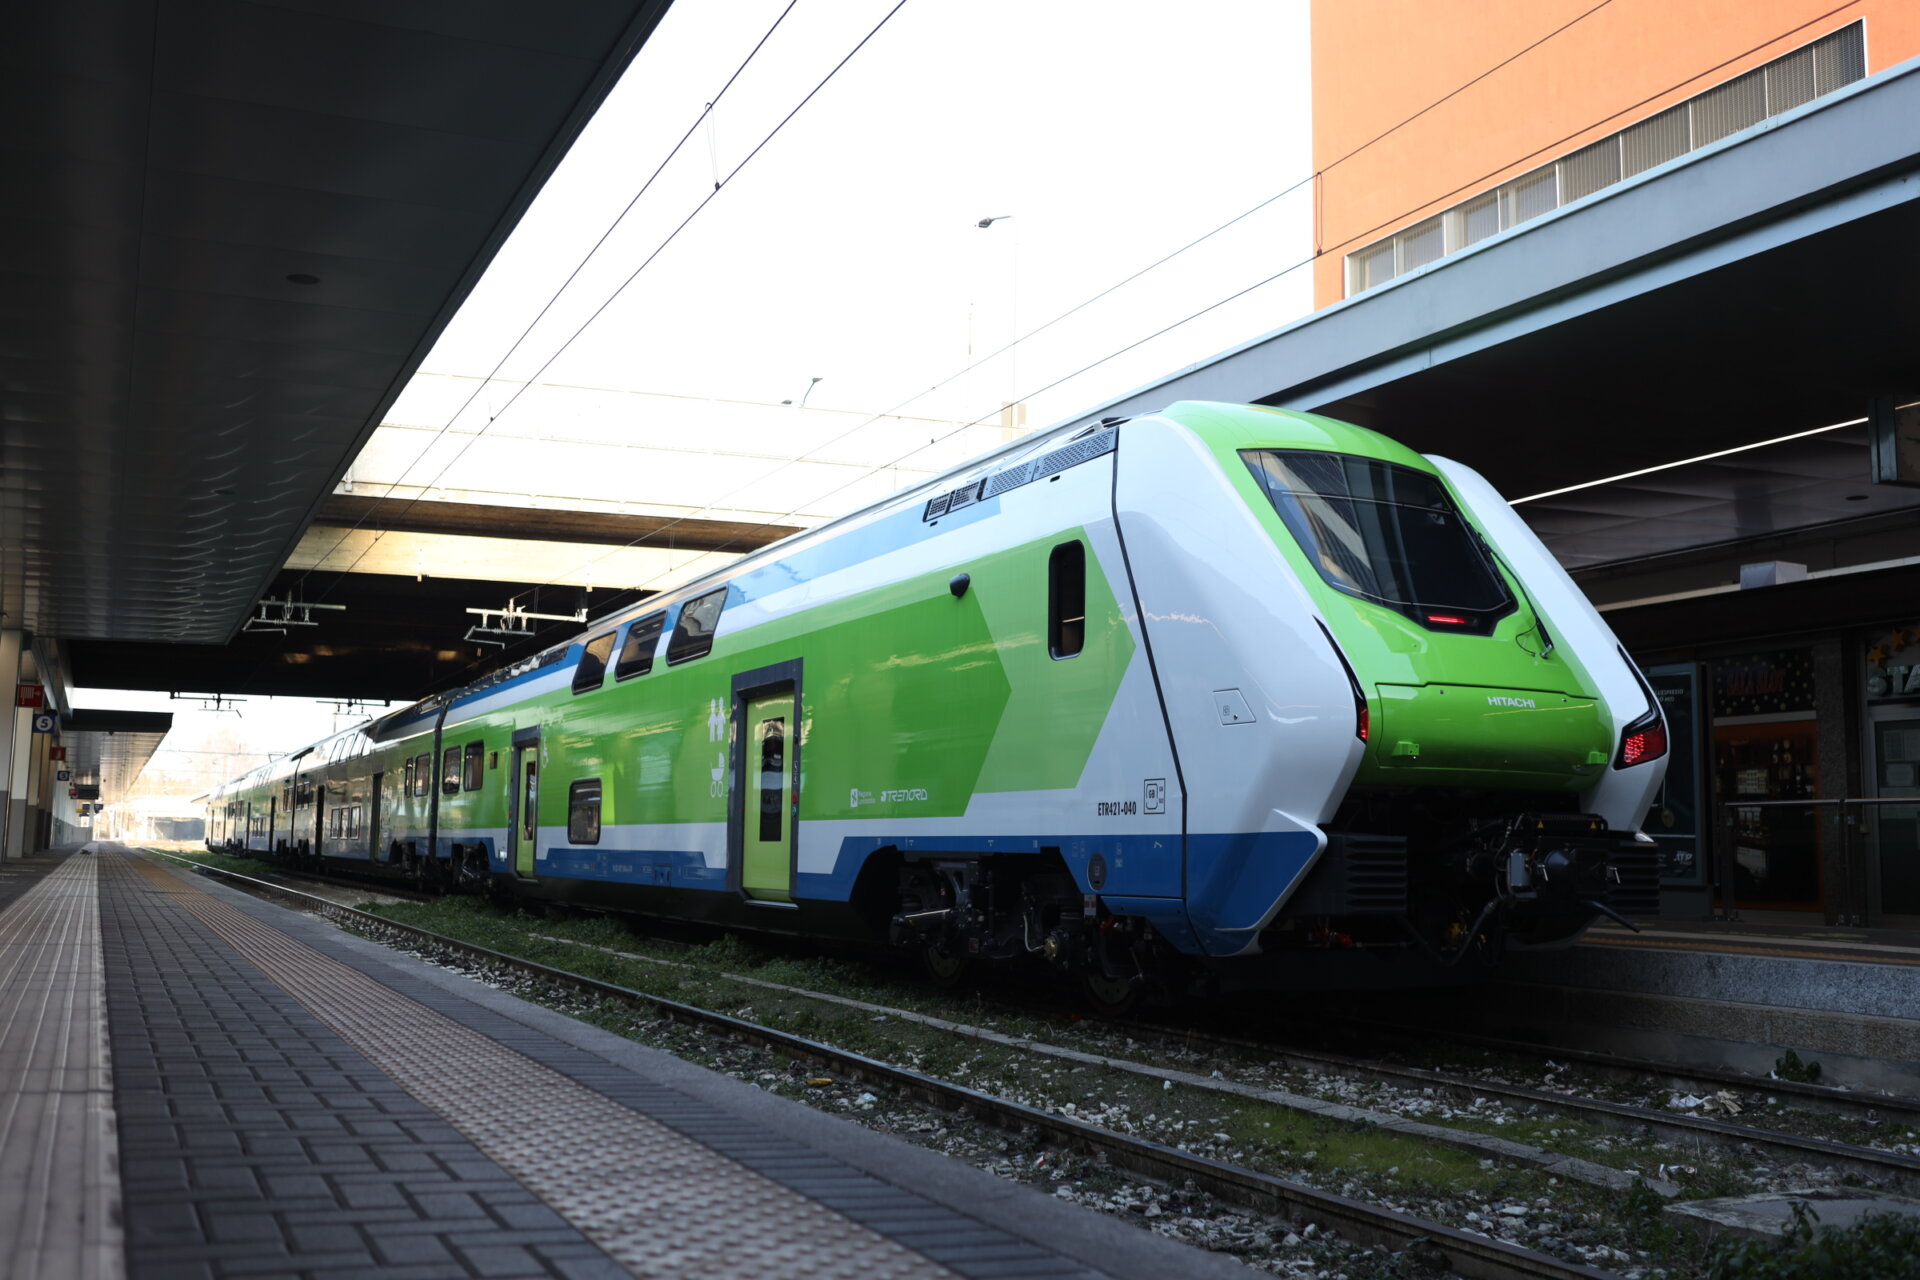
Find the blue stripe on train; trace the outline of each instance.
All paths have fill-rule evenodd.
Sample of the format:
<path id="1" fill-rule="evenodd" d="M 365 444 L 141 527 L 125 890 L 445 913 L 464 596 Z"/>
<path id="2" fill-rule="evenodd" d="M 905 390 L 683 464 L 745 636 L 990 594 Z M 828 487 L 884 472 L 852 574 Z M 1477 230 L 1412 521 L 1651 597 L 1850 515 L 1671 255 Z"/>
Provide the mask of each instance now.
<path id="1" fill-rule="evenodd" d="M 1107 873 L 1099 892 L 1112 910 L 1149 919 L 1171 944 L 1188 954 L 1231 955 L 1247 949 L 1257 927 L 1303 874 L 1322 842 L 1316 832 L 1198 835 L 1187 840 L 1186 896 L 1182 898 L 1179 841 L 1172 836 L 1077 836 L 1004 838 L 964 842 L 980 853 L 1018 853 L 1058 847 L 1082 892 L 1095 892 L 1087 874 L 1095 853 L 1107 860 Z M 553 847 L 537 863 L 538 876 L 719 891 L 727 890 L 727 870 L 708 866 L 699 850 L 628 850 L 604 848 Z M 793 888 L 796 900 L 844 902 L 850 898 L 859 871 L 876 850 L 892 847 L 911 852 L 916 846 L 944 852 L 965 852 L 961 841 L 873 836 L 844 839 L 831 873 L 800 873 Z"/>

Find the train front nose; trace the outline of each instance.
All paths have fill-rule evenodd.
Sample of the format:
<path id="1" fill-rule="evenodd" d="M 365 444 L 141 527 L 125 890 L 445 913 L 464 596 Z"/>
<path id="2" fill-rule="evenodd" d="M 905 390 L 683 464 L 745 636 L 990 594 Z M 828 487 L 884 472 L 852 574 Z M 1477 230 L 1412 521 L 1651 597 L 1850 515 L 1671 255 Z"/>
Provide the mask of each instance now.
<path id="1" fill-rule="evenodd" d="M 1369 737 L 1368 772 L 1380 783 L 1428 786 L 1497 786 L 1503 789 L 1567 791 L 1583 789 L 1607 767 L 1611 732 L 1604 708 L 1593 697 L 1555 691 L 1437 683 L 1417 685 L 1383 683 L 1375 686 L 1377 715 Z"/>

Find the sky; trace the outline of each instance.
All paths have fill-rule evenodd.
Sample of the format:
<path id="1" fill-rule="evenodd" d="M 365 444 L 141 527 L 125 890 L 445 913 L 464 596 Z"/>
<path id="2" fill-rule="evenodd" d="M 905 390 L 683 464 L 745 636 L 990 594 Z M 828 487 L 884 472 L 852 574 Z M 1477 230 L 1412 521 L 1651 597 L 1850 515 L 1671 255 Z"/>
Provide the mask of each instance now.
<path id="1" fill-rule="evenodd" d="M 771 403 L 810 393 L 809 405 L 878 413 L 916 396 L 915 413 L 964 421 L 1025 400 L 1033 426 L 1059 419 L 1295 318 L 1310 308 L 1310 273 L 1303 268 L 1168 336 L 1047 391 L 1040 388 L 1306 258 L 1311 241 L 1306 187 L 970 375 L 955 376 L 979 358 L 1300 182 L 1310 170 L 1306 4 L 1201 0 L 1174 8 L 1129 0 L 908 0 L 764 147 L 761 142 L 893 8 L 892 0 L 799 0 L 729 90 L 720 90 L 787 5 L 766 0 L 679 0 L 543 192 L 423 366 L 424 373 L 487 374 L 506 356 L 503 377 Z M 509 358 L 520 333 L 691 126 L 694 133 L 547 315 Z"/>
<path id="2" fill-rule="evenodd" d="M 519 380 L 773 405 L 789 399 L 844 413 L 971 422 L 1023 402 L 1028 425 L 1041 428 L 1285 324 L 1310 310 L 1309 57 L 1306 0 L 967 0 L 677 0 L 423 363 L 422 375 L 499 376 L 461 420 L 508 419 Z M 329 708 L 274 698 L 241 707 L 247 747 L 289 752 L 343 724 Z M 200 712 L 156 694 L 180 718 L 155 763 L 229 741 L 230 713 Z M 991 360 L 983 358 L 1173 253 L 1171 260 Z M 145 706 L 137 695 L 78 690 L 80 706 Z M 876 467 L 919 444 L 878 433 L 871 442 Z"/>

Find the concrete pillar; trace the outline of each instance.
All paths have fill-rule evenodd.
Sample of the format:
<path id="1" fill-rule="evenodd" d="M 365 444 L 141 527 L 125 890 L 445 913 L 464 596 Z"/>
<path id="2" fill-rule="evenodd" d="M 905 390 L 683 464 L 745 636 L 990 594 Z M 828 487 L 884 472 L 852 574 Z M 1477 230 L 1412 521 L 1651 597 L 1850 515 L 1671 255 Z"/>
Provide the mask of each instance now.
<path id="1" fill-rule="evenodd" d="M 29 777 L 26 795 L 28 802 L 23 849 L 28 853 L 44 851 L 47 845 L 42 817 L 48 810 L 48 788 L 52 773 L 49 765 L 48 756 L 53 734 L 32 734 L 29 740 Z"/>
<path id="2" fill-rule="evenodd" d="M 23 856 L 25 850 L 11 840 L 13 802 L 15 795 L 13 783 L 19 717 L 17 711 L 10 722 L 4 715 L 0 715 L 0 859 Z M 22 633 L 16 629 L 0 629 L 0 689 L 11 690 L 17 682 L 22 650 Z M 30 737 L 31 720 L 26 726 Z M 14 705 L 9 702 L 4 704 L 9 709 Z"/>
<path id="3" fill-rule="evenodd" d="M 26 838 L 28 813 L 32 803 L 30 790 L 32 755 L 32 720 L 36 712 L 29 708 L 14 708 L 11 780 L 7 808 L 6 857 L 23 857 L 28 851 Z"/>

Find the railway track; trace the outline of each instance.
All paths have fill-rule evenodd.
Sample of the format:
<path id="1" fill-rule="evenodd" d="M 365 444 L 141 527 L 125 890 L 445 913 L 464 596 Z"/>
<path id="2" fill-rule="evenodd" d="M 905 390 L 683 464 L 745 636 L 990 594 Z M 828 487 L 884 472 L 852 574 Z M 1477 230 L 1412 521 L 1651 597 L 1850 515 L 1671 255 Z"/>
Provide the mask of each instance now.
<path id="1" fill-rule="evenodd" d="M 1572 1095 L 1428 1069 L 1387 1065 L 1340 1054 L 1301 1050 L 1264 1041 L 1137 1023 L 1114 1023 L 1113 1028 L 1133 1037 L 1159 1039 L 1189 1048 L 1208 1048 L 1266 1055 L 1273 1065 L 1323 1071 L 1394 1087 L 1448 1094 L 1462 1099 L 1487 1098 L 1515 1107 L 1549 1111 L 1621 1132 L 1646 1131 L 1676 1143 L 1744 1147 L 1775 1157 L 1862 1175 L 1875 1182 L 1910 1190 L 1920 1186 L 1920 1158 L 1863 1146 L 1789 1134 L 1757 1126 Z M 1724 1073 L 1709 1081 L 1717 1086 L 1778 1093 L 1799 1099 L 1813 1094 L 1823 1106 L 1861 1116 L 1874 1111 L 1920 1122 L 1920 1106 L 1894 1098 L 1853 1099 L 1844 1104 L 1832 1096 L 1840 1092 Z M 1659 1064 L 1641 1064 L 1642 1074 L 1700 1085 L 1710 1083 L 1695 1072 L 1688 1079 Z M 1538 1046 L 1536 1051 L 1571 1058 L 1555 1048 Z"/>
<path id="2" fill-rule="evenodd" d="M 1298 1224 L 1318 1223 L 1359 1246 L 1399 1253 L 1416 1249 L 1423 1263 L 1456 1275 L 1497 1280 L 1609 1280 L 1611 1273 L 1257 1171 L 1109 1130 L 732 1016 L 605 982 L 400 923 L 280 884 L 182 859 L 174 859 L 201 872 L 283 900 L 355 929 L 460 955 L 491 970 L 518 974 L 555 988 L 628 1005 L 683 1024 L 833 1071 L 847 1079 L 891 1088 L 901 1096 L 1002 1129 L 1033 1132 L 1053 1144 L 1155 1182 L 1190 1185 L 1227 1203 Z"/>
<path id="3" fill-rule="evenodd" d="M 1761 1126 L 1590 1098 L 1424 1068 L 1389 1065 L 1344 1054 L 1151 1022 L 1084 1019 L 1082 1024 L 1177 1048 L 1260 1055 L 1266 1065 L 1309 1071 L 1467 1100 L 1488 1099 L 1519 1110 L 1545 1111 L 1621 1133 L 1643 1132 L 1684 1147 L 1716 1146 L 1765 1153 L 1769 1158 L 1826 1168 L 1909 1192 L 1920 1190 L 1920 1157 L 1827 1139 L 1784 1133 Z M 1634 1174 L 1516 1143 L 1267 1088 L 1243 1086 L 1103 1053 L 1064 1049 L 968 1023 L 729 972 L 730 980 L 915 1022 L 974 1039 L 1163 1079 L 1177 1077 L 1188 1087 L 1249 1097 L 1337 1118 L 1388 1125 L 1511 1163 L 1528 1164 L 1598 1185 L 1620 1188 L 1633 1182 Z M 1517 1054 L 1543 1053 L 1604 1068 L 1643 1081 L 1650 1078 L 1690 1088 L 1760 1090 L 1834 1113 L 1920 1123 L 1920 1103 L 1884 1095 L 1863 1095 L 1815 1085 L 1757 1079 L 1731 1072 L 1679 1071 L 1667 1065 L 1464 1035 L 1448 1039 Z M 671 967 L 677 962 L 600 947 L 626 959 Z M 1679 1188 L 1657 1177 L 1643 1179 L 1665 1195 L 1675 1194 Z M 1055 1017 L 1057 1010 L 1030 1006 L 1024 1012 Z M 532 934 L 547 941 L 580 946 L 568 939 Z M 1373 1032 L 1391 1030 L 1378 1024 L 1362 1024 Z M 331 877 L 313 876 L 324 882 L 354 884 Z"/>

